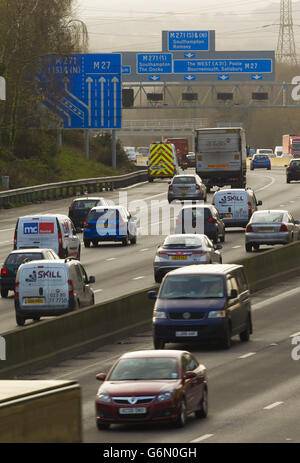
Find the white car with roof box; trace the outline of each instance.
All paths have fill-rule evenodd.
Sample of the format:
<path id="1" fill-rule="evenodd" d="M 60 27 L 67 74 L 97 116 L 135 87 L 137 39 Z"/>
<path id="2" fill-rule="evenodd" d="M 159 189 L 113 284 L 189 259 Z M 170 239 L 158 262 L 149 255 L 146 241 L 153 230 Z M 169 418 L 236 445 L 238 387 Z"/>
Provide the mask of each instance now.
<path id="1" fill-rule="evenodd" d="M 257 210 L 257 206 L 262 206 L 262 201 L 257 201 L 254 191 L 249 188 L 245 189 L 223 189 L 216 192 L 213 197 L 212 203 L 218 211 L 226 227 L 246 227 L 252 215 Z"/>
<path id="2" fill-rule="evenodd" d="M 94 293 L 90 285 L 95 282 L 95 276 L 88 277 L 84 268 L 80 262 L 72 258 L 67 258 L 64 260 L 46 260 L 32 261 L 21 265 L 18 270 L 16 277 L 14 297 L 16 317 L 16 321 L 19 326 L 23 326 L 27 318 L 37 321 L 42 317 L 55 316 L 67 313 L 79 308 L 89 306 L 94 304 Z"/>
<path id="3" fill-rule="evenodd" d="M 54 250 L 60 258 L 73 257 L 80 259 L 80 251 L 81 249 L 80 240 L 76 233 L 76 230 L 71 220 L 68 216 L 60 214 L 47 214 L 43 215 L 31 215 L 20 217 L 17 222 L 14 237 L 14 249 L 39 248 L 49 248 Z"/>

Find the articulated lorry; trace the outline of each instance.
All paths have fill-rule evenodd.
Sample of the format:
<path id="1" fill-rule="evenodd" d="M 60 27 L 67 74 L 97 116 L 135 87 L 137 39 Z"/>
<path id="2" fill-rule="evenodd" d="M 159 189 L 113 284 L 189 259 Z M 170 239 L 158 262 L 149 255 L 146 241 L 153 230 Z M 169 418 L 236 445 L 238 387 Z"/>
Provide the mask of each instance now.
<path id="1" fill-rule="evenodd" d="M 292 155 L 294 157 L 300 157 L 300 135 L 288 134 L 282 136 L 282 155 L 284 156 L 288 156 Z"/>
<path id="2" fill-rule="evenodd" d="M 246 160 L 247 154 L 245 132 L 243 128 L 239 127 L 232 127 L 230 128 L 223 127 L 219 128 L 214 128 L 196 129 L 195 134 L 196 168 L 196 173 L 201 177 L 207 188 L 208 193 L 214 186 L 222 187 L 226 185 L 235 188 L 245 188 L 246 184 Z"/>

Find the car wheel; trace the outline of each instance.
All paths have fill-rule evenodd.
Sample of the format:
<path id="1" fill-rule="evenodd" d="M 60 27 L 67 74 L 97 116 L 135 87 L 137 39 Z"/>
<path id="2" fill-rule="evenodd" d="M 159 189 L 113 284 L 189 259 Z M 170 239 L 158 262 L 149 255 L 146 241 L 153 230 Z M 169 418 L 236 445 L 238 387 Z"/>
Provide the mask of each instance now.
<path id="1" fill-rule="evenodd" d="M 247 320 L 247 325 L 245 330 L 244 331 L 240 333 L 239 337 L 241 342 L 248 342 L 250 338 L 250 323 L 249 316 Z"/>
<path id="2" fill-rule="evenodd" d="M 206 388 L 205 388 L 203 392 L 203 395 L 201 401 L 201 407 L 200 409 L 195 411 L 195 414 L 196 418 L 206 418 L 208 414 L 208 392 Z"/>
<path id="3" fill-rule="evenodd" d="M 156 272 L 154 272 L 154 279 L 156 283 L 161 283 L 162 279 L 162 277 L 160 273 Z"/>
<path id="4" fill-rule="evenodd" d="M 223 348 L 225 349 L 229 349 L 231 346 L 231 340 L 232 332 L 231 327 L 229 322 L 227 321 L 225 328 L 225 331 L 224 336 L 221 343 Z"/>
<path id="5" fill-rule="evenodd" d="M 132 245 L 136 244 L 137 240 L 136 236 L 135 236 L 131 238 L 130 241 L 131 245 Z"/>
<path id="6" fill-rule="evenodd" d="M 129 238 L 128 240 L 128 236 L 127 234 L 126 238 L 122 239 L 122 244 L 123 246 L 127 246 L 128 244 Z"/>
<path id="7" fill-rule="evenodd" d="M 220 236 L 220 242 L 223 243 L 225 242 L 225 234 L 224 234 Z"/>
<path id="8" fill-rule="evenodd" d="M 176 421 L 176 427 L 182 428 L 185 426 L 186 422 L 186 403 L 184 399 L 181 400 L 179 411 L 178 414 Z"/>
<path id="9" fill-rule="evenodd" d="M 165 343 L 166 342 L 162 339 L 154 337 L 153 341 L 154 347 L 154 348 L 159 350 L 160 349 L 164 349 Z"/>
<path id="10" fill-rule="evenodd" d="M 96 423 L 98 430 L 105 430 L 109 429 L 110 424 L 108 423 L 106 423 L 98 421 Z"/>
<path id="11" fill-rule="evenodd" d="M 246 242 L 245 247 L 246 252 L 251 252 L 252 250 L 252 244 L 251 243 L 247 243 Z"/>
<path id="12" fill-rule="evenodd" d="M 25 322 L 25 319 L 22 317 L 18 315 L 16 315 L 16 322 L 18 326 L 24 326 Z"/>
<path id="13" fill-rule="evenodd" d="M 261 245 L 258 244 L 253 244 L 254 251 L 255 249 L 256 251 L 259 250 L 259 246 Z"/>
<path id="14" fill-rule="evenodd" d="M 271 167 L 268 167 L 267 170 L 271 170 Z"/>
<path id="15" fill-rule="evenodd" d="M 76 258 L 78 259 L 76 260 L 80 260 L 81 250 L 81 248 L 79 247 Z"/>
<path id="16" fill-rule="evenodd" d="M 1 297 L 6 298 L 7 298 L 8 294 L 8 290 L 6 289 L 1 289 Z"/>
<path id="17" fill-rule="evenodd" d="M 33 321 L 37 321 L 36 322 L 40 321 L 40 316 L 35 316 L 34 318 L 33 316 Z"/>
<path id="18" fill-rule="evenodd" d="M 84 244 L 85 248 L 89 248 L 90 246 L 90 240 L 84 240 Z"/>
<path id="19" fill-rule="evenodd" d="M 148 178 L 148 180 L 150 183 L 153 182 L 153 178 Z"/>
<path id="20" fill-rule="evenodd" d="M 290 183 L 290 179 L 287 178 L 286 182 L 289 183 Z"/>
<path id="21" fill-rule="evenodd" d="M 94 247 L 97 247 L 98 245 L 98 240 L 92 240 L 92 243 Z"/>
<path id="22" fill-rule="evenodd" d="M 254 170 L 254 166 L 253 168 L 251 165 L 250 170 Z"/>

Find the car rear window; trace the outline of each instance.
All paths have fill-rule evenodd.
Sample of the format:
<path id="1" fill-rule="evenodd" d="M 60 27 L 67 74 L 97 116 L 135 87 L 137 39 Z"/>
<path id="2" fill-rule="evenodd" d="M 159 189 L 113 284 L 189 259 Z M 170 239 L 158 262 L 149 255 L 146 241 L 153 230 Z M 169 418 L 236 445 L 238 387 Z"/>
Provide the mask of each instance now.
<path id="1" fill-rule="evenodd" d="M 102 220 L 114 220 L 119 219 L 119 210 L 117 209 L 104 209 L 102 210 L 91 210 L 88 215 L 88 220 L 98 220 L 99 218 Z"/>
<path id="2" fill-rule="evenodd" d="M 195 184 L 196 182 L 196 181 L 195 177 L 191 177 L 193 176 L 189 177 L 175 177 L 173 180 L 173 184 Z"/>
<path id="3" fill-rule="evenodd" d="M 98 204 L 99 200 L 85 200 L 81 201 L 74 201 L 72 207 L 75 209 L 90 209 L 94 207 Z"/>
<path id="4" fill-rule="evenodd" d="M 258 213 L 253 214 L 251 222 L 254 223 L 281 223 L 283 220 L 283 216 L 284 214 L 279 212 L 261 213 L 260 212 Z"/>
<path id="5" fill-rule="evenodd" d="M 200 218 L 203 218 L 203 213 L 204 215 L 204 219 L 207 219 L 211 217 L 211 213 L 210 209 L 209 209 L 205 207 L 201 208 L 186 208 L 181 211 L 180 215 L 181 219 L 184 218 L 184 220 Z"/>
<path id="6" fill-rule="evenodd" d="M 255 159 L 264 160 L 268 159 L 268 156 L 266 155 L 257 155 L 256 154 Z"/>
<path id="7" fill-rule="evenodd" d="M 183 247 L 191 249 L 194 248 L 200 247 L 203 245 L 203 241 L 200 237 L 194 236 L 182 236 L 180 235 L 176 236 L 177 235 L 170 237 L 166 238 L 166 239 L 163 245 L 163 248 L 170 249 L 179 249 Z"/>
<path id="8" fill-rule="evenodd" d="M 291 167 L 300 167 L 300 160 L 293 160 L 295 161 L 291 161 L 290 164 Z"/>
<path id="9" fill-rule="evenodd" d="M 16 254 L 11 254 L 7 257 L 6 264 L 7 265 L 20 265 L 26 260 L 30 261 L 33 260 L 39 260 L 44 259 L 44 257 L 42 253 L 14 253 Z"/>

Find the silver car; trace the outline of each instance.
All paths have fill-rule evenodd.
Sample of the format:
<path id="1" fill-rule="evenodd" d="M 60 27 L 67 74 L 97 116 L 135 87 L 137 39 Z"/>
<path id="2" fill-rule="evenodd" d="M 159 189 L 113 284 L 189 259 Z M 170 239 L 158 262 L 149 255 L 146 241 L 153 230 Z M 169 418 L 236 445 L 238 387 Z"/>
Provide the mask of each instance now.
<path id="1" fill-rule="evenodd" d="M 260 245 L 265 244 L 265 245 L 286 244 L 300 239 L 300 232 L 299 221 L 294 219 L 288 211 L 284 210 L 265 210 L 254 212 L 246 228 L 245 235 L 245 248 L 247 252 L 252 252 L 252 247 L 256 250 L 258 250 Z"/>
<path id="2" fill-rule="evenodd" d="M 165 274 L 170 271 L 188 265 L 218 263 L 222 263 L 222 258 L 219 250 L 222 248 L 222 244 L 213 244 L 211 240 L 204 234 L 174 234 L 167 237 L 162 245 L 158 248 L 154 262 L 154 278 L 157 283 L 161 282 L 162 279 Z"/>
<path id="3" fill-rule="evenodd" d="M 175 175 L 169 185 L 168 192 L 168 199 L 169 203 L 174 200 L 201 200 L 206 201 L 207 197 L 207 192 L 206 187 L 199 176 L 196 174 L 188 174 L 184 175 Z"/>

